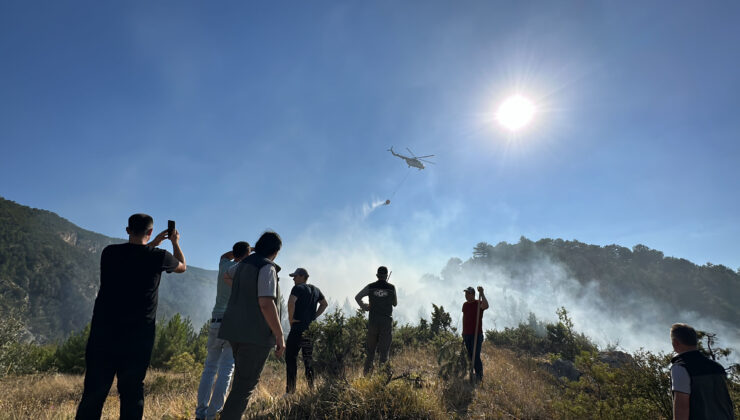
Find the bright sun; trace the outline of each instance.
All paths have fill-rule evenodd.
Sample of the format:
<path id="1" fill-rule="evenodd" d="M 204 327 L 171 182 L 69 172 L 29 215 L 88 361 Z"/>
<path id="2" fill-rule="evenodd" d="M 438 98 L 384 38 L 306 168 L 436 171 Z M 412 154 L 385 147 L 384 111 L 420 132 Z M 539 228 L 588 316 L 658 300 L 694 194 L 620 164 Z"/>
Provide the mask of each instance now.
<path id="1" fill-rule="evenodd" d="M 531 121 L 535 113 L 535 106 L 532 101 L 518 94 L 509 97 L 500 105 L 496 113 L 496 120 L 505 128 L 512 131 L 517 131 L 527 126 Z"/>

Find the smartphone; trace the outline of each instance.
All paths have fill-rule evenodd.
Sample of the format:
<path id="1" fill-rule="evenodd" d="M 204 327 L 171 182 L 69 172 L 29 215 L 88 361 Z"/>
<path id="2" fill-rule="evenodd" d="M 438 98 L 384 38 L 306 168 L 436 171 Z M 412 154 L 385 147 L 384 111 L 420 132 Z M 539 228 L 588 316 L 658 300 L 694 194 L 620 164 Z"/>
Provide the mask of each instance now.
<path id="1" fill-rule="evenodd" d="M 168 220 L 168 237 L 170 237 L 173 235 L 175 228 L 175 221 L 171 220 Z"/>

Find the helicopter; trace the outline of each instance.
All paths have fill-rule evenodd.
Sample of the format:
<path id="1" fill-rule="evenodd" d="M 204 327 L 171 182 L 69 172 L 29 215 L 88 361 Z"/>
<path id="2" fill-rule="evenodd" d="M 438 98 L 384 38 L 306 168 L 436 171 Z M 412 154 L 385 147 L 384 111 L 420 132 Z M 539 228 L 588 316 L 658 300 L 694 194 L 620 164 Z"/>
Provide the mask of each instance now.
<path id="1" fill-rule="evenodd" d="M 393 147 L 389 148 L 391 149 L 386 149 L 389 151 L 395 156 L 405 160 L 408 166 L 418 168 L 416 169 L 421 170 L 425 168 L 423 162 L 430 164 L 434 164 L 434 162 L 429 161 L 423 159 L 435 156 L 436 155 L 416 156 L 408 147 L 407 149 L 412 157 L 408 157 L 394 152 Z"/>

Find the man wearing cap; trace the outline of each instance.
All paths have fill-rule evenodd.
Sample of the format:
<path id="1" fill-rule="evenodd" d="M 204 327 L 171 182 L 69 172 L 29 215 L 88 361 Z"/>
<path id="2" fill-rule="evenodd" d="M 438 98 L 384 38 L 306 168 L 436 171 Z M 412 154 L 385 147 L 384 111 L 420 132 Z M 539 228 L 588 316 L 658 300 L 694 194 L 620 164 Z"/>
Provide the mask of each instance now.
<path id="1" fill-rule="evenodd" d="M 397 306 L 397 300 L 395 287 L 387 281 L 388 277 L 388 269 L 382 265 L 377 271 L 377 281 L 369 284 L 358 293 L 355 298 L 362 310 L 369 311 L 367 342 L 367 352 L 364 367 L 365 376 L 372 371 L 376 349 L 380 353 L 378 361 L 382 364 L 388 360 L 390 348 L 393 322 L 392 315 L 393 307 Z M 367 296 L 370 303 L 364 303 L 362 299 Z"/>
<path id="2" fill-rule="evenodd" d="M 293 394 L 296 388 L 297 366 L 297 356 L 300 349 L 304 362 L 305 374 L 309 387 L 313 388 L 313 376 L 312 359 L 313 343 L 304 333 L 309 327 L 311 322 L 323 313 L 328 304 L 318 287 L 306 283 L 310 274 L 303 268 L 298 268 L 289 276 L 293 277 L 295 285 L 291 290 L 288 302 L 288 308 L 289 320 L 291 327 L 286 343 L 286 354 L 285 352 L 287 377 L 286 394 Z"/>
<path id="3" fill-rule="evenodd" d="M 231 291 L 231 284 L 224 281 L 224 275 L 229 269 L 237 264 L 250 253 L 250 246 L 248 242 L 241 241 L 234 244 L 231 251 L 224 253 L 220 258 L 216 286 L 217 290 L 216 301 L 212 313 L 212 318 L 209 325 L 209 332 L 206 347 L 207 353 L 197 396 L 197 406 L 195 412 L 196 420 L 203 419 L 212 420 L 221 411 L 230 382 L 234 366 L 234 360 L 230 343 L 226 340 L 218 338 L 219 330 L 229 299 Z"/>
<path id="4" fill-rule="evenodd" d="M 476 377 L 479 382 L 482 380 L 483 372 L 482 362 L 480 356 L 483 339 L 483 332 L 482 323 L 483 313 L 489 306 L 482 287 L 478 285 L 479 300 L 475 300 L 475 289 L 469 287 L 464 290 L 466 300 L 463 304 L 462 310 L 463 314 L 463 328 L 462 335 L 468 354 L 468 359 L 472 361 Z"/>

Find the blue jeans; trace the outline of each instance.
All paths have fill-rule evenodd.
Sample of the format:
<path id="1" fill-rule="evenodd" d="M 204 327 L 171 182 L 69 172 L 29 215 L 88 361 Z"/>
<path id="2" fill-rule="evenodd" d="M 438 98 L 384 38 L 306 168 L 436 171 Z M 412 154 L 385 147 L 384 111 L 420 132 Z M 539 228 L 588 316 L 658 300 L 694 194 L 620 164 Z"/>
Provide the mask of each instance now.
<path id="1" fill-rule="evenodd" d="M 476 378 L 480 381 L 483 376 L 483 369 L 482 362 L 480 357 L 483 340 L 483 334 L 477 334 L 477 342 L 475 352 L 475 357 L 473 365 Z M 462 336 L 468 353 L 468 360 L 473 360 L 473 352 L 474 340 L 476 336 L 472 334 L 466 334 Z"/>
<path id="2" fill-rule="evenodd" d="M 218 413 L 222 410 L 225 398 L 231 379 L 234 366 L 234 362 L 233 353 L 229 342 L 218 338 L 219 329 L 221 324 L 220 322 L 214 322 L 210 324 L 209 334 L 207 342 L 207 354 L 197 396 L 197 407 L 194 415 L 198 418 L 214 419 Z"/>

